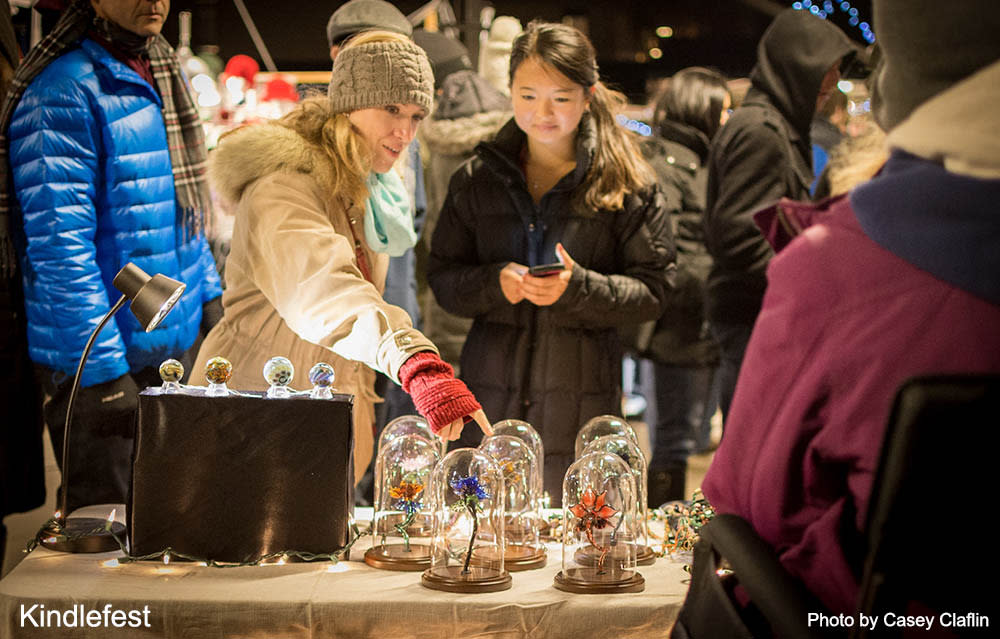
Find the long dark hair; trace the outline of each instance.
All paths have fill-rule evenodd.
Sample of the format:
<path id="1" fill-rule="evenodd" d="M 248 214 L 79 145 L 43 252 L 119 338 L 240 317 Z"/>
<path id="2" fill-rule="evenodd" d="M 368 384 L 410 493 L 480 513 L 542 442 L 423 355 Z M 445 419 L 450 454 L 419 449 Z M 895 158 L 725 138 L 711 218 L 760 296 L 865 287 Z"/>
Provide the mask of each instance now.
<path id="1" fill-rule="evenodd" d="M 577 195 L 586 207 L 596 210 L 616 210 L 622 207 L 624 196 L 654 182 L 654 174 L 641 155 L 632 133 L 617 124 L 615 117 L 626 104 L 625 95 L 608 88 L 600 81 L 595 51 L 591 43 L 583 33 L 573 27 L 566 25 L 533 21 L 513 43 L 510 61 L 509 82 L 513 84 L 514 75 L 520 64 L 529 58 L 534 58 L 553 68 L 590 93 L 590 112 L 594 122 L 597 135 L 597 147 L 586 177 L 578 189 Z"/>
<path id="2" fill-rule="evenodd" d="M 701 67 L 689 67 L 678 72 L 670 79 L 669 84 L 658 99 L 654 113 L 654 125 L 660 127 L 665 119 L 691 126 L 702 132 L 711 140 L 720 127 L 720 119 L 726 95 L 732 98 L 723 76 L 715 71 Z"/>

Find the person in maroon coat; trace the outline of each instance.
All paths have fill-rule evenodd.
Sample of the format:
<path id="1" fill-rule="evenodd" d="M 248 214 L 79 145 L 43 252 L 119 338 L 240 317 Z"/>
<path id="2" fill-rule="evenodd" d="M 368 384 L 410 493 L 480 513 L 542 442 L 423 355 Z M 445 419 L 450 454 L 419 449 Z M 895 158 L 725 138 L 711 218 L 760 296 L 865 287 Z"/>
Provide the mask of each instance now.
<path id="1" fill-rule="evenodd" d="M 890 158 L 877 176 L 847 194 L 814 207 L 787 202 L 755 216 L 764 229 L 788 228 L 774 221 L 777 213 L 807 228 L 788 244 L 772 233 L 778 252 L 767 269 L 768 286 L 740 373 L 724 438 L 703 483 L 704 493 L 719 512 L 740 514 L 778 553 L 781 563 L 835 613 L 854 612 L 863 558 L 862 532 L 878 457 L 895 391 L 910 377 L 926 374 L 1000 373 L 1000 222 L 995 205 L 1000 199 L 1000 120 L 994 107 L 1000 97 L 1000 19 L 987 1 L 971 2 L 952 13 L 875 0 L 875 26 L 884 56 L 875 74 L 873 105 L 877 121 L 889 132 Z M 933 51 L 919 48 L 931 40 L 938 42 Z"/>

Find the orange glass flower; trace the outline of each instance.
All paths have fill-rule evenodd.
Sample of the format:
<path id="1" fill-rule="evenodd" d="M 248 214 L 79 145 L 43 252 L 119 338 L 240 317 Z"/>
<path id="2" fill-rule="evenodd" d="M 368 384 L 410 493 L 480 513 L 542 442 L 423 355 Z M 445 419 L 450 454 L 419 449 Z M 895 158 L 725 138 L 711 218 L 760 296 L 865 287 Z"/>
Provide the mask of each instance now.
<path id="1" fill-rule="evenodd" d="M 570 507 L 571 512 L 578 518 L 577 527 L 580 530 L 595 528 L 599 529 L 609 525 L 609 519 L 619 512 L 605 503 L 606 491 L 596 496 L 593 490 L 587 489 L 584 493 L 580 502 Z"/>
<path id="2" fill-rule="evenodd" d="M 406 502 L 414 502 L 418 496 L 423 490 L 424 486 L 420 483 L 414 482 L 401 481 L 399 485 L 390 488 L 390 496 L 394 499 Z"/>
<path id="3" fill-rule="evenodd" d="M 501 469 L 505 482 L 509 483 L 518 483 L 521 479 L 521 474 L 517 472 L 517 468 L 513 462 L 507 461 L 501 465 Z"/>

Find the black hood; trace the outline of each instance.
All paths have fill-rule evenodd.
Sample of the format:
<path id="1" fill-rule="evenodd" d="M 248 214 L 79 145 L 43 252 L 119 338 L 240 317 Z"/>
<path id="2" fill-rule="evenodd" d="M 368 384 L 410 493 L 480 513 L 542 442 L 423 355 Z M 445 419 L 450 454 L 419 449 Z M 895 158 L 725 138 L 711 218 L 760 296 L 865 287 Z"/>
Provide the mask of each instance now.
<path id="1" fill-rule="evenodd" d="M 809 127 L 815 113 L 816 101 L 823 78 L 831 66 L 856 50 L 844 32 L 831 22 L 818 18 L 807 11 L 788 9 L 778 13 L 758 43 L 758 60 L 750 76 L 752 85 L 769 96 L 773 104 L 804 139 L 808 139 Z"/>

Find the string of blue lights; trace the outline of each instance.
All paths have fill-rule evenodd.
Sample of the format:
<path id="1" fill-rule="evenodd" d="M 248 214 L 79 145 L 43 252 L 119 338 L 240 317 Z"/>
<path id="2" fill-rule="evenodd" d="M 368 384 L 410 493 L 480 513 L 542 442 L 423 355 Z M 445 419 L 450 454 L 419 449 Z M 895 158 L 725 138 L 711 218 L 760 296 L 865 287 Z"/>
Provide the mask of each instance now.
<path id="1" fill-rule="evenodd" d="M 852 6 L 848 0 L 842 0 L 839 4 L 840 11 L 849 15 L 848 22 L 851 26 L 858 27 L 864 40 L 870 44 L 875 43 L 875 36 L 869 23 L 860 19 L 858 9 Z M 825 19 L 836 12 L 835 2 L 831 0 L 825 0 L 821 3 L 810 0 L 802 0 L 791 3 L 794 10 L 806 10 L 820 18 Z"/>

